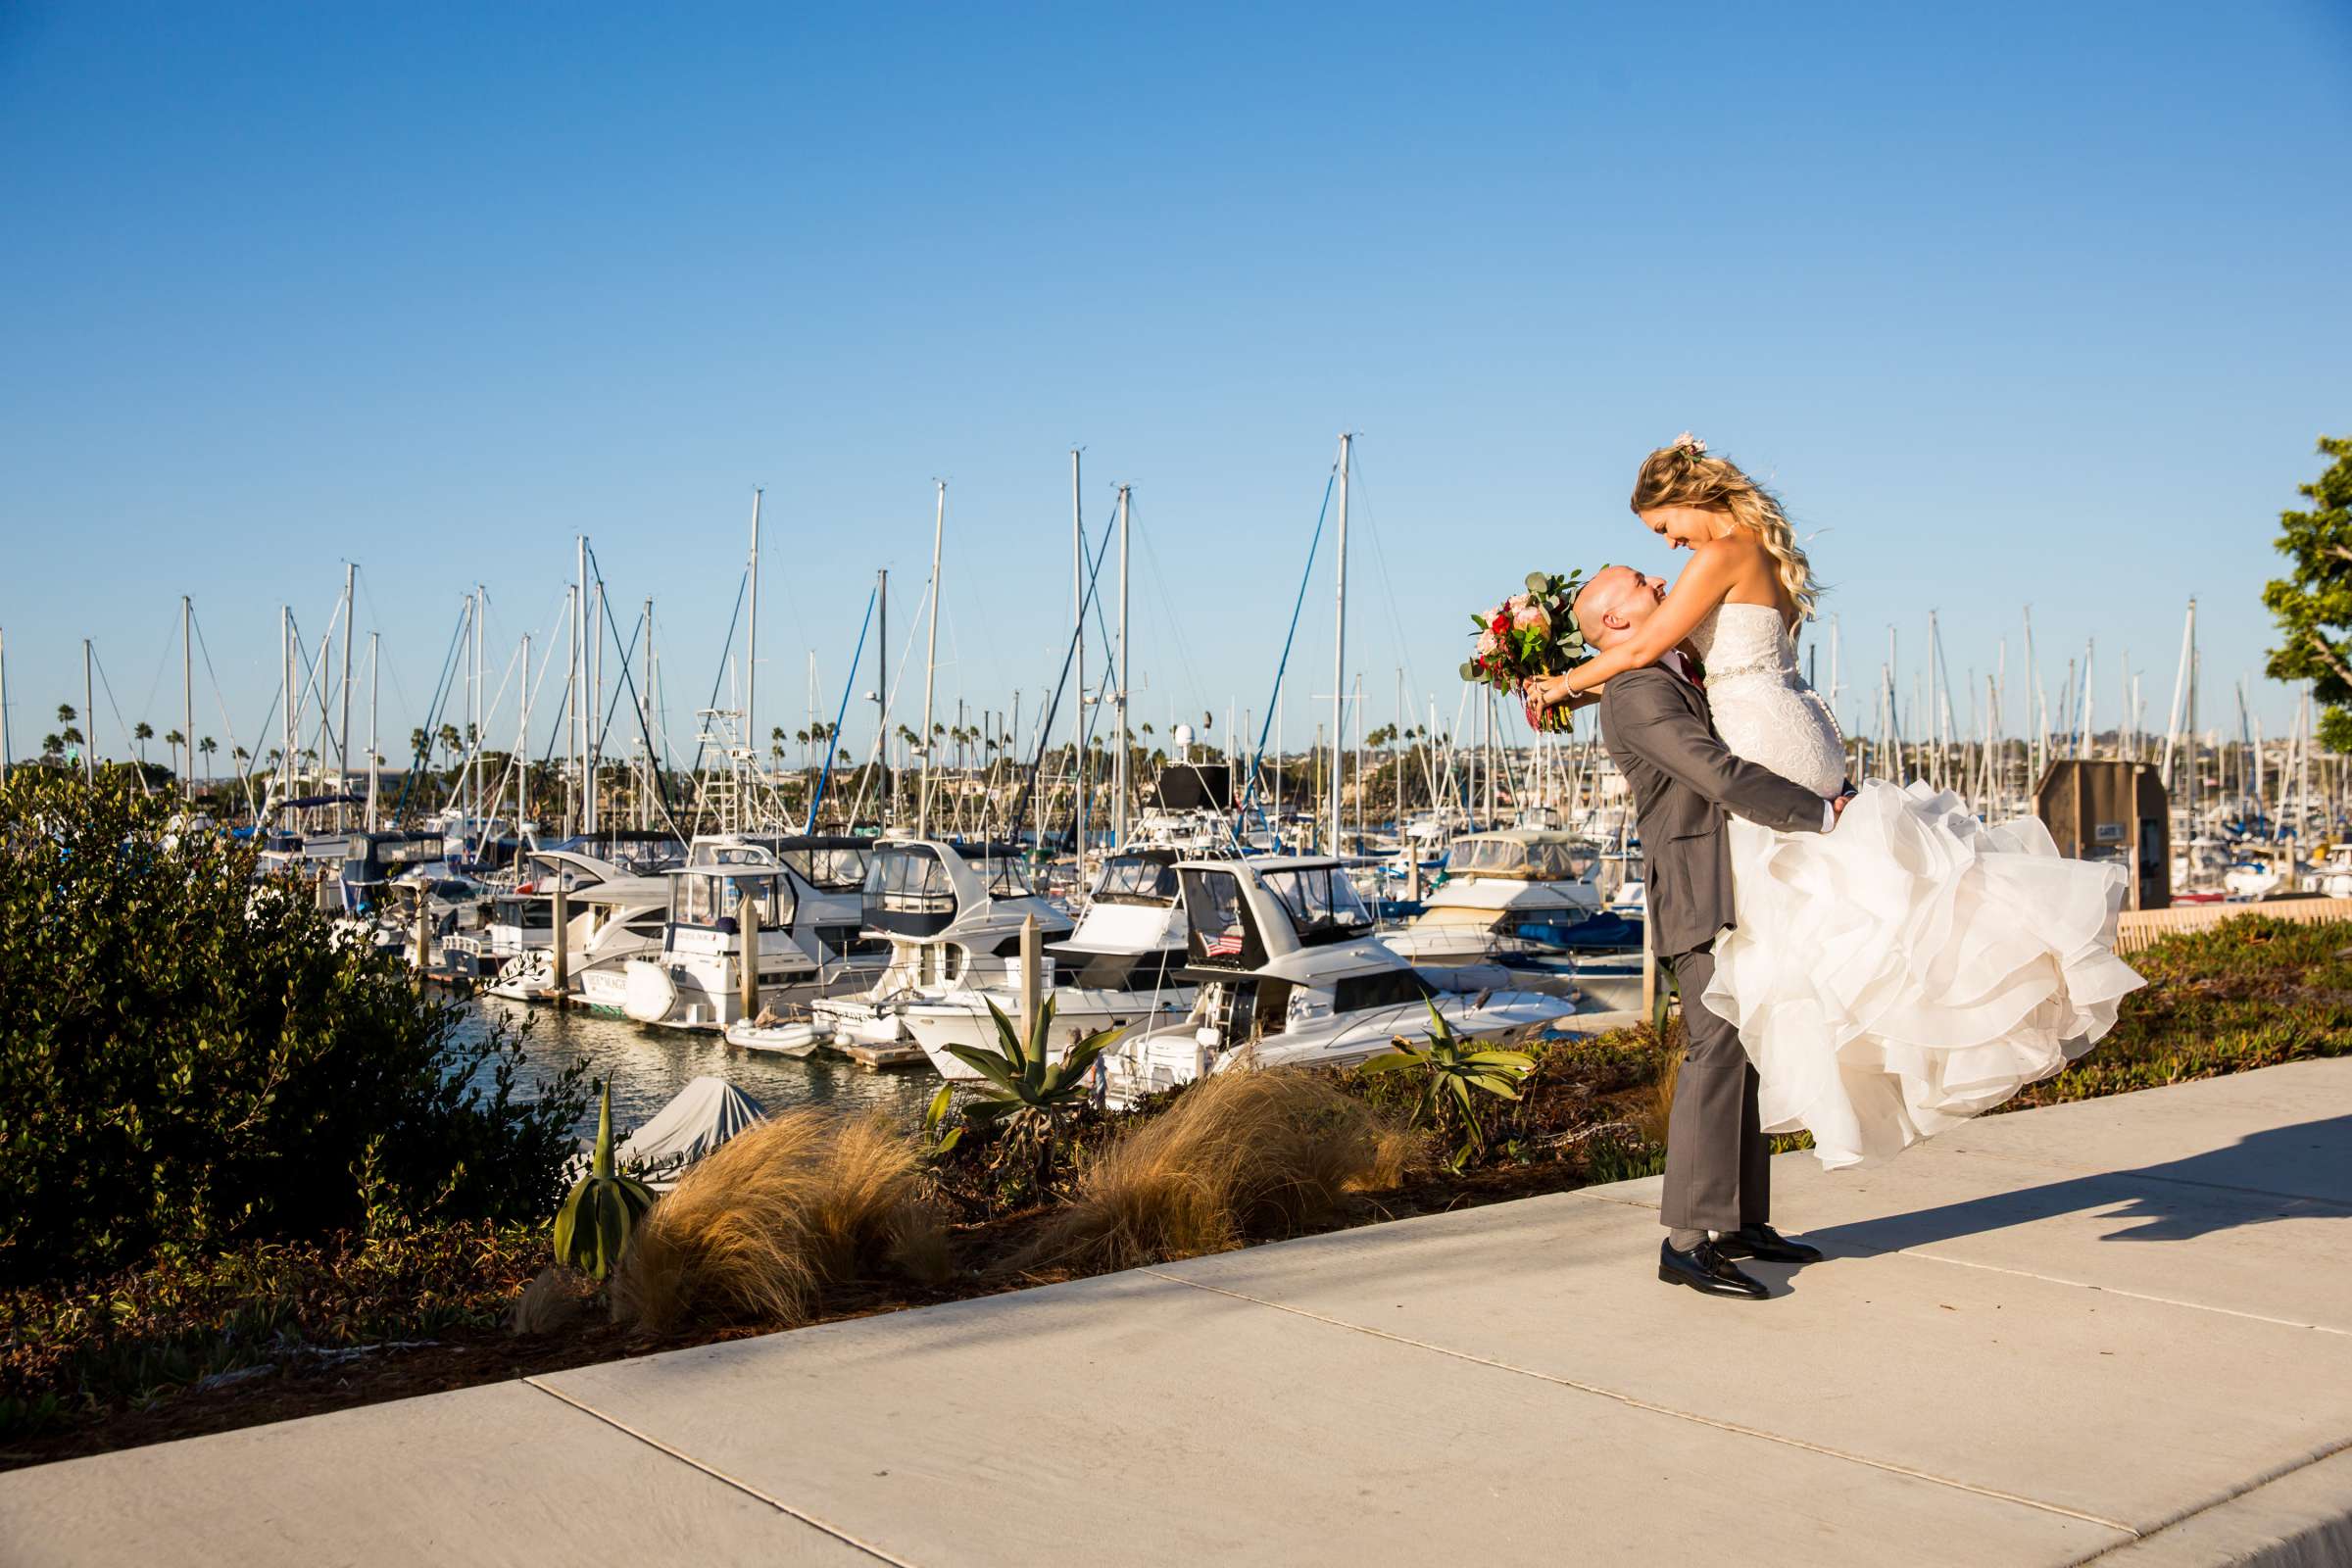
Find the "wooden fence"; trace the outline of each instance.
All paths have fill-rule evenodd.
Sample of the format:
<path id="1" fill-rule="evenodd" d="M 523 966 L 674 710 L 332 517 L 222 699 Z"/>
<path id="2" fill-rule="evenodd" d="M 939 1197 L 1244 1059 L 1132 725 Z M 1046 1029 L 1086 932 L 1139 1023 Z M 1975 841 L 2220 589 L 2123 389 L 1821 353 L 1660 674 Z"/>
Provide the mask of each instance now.
<path id="1" fill-rule="evenodd" d="M 2311 898 L 2248 904 L 2216 904 L 2182 905 L 2160 910 L 2124 912 L 2119 919 L 2118 954 L 2133 953 L 2164 937 L 2178 933 L 2210 929 L 2227 919 L 2247 914 L 2299 922 L 2352 921 L 2352 899 Z"/>

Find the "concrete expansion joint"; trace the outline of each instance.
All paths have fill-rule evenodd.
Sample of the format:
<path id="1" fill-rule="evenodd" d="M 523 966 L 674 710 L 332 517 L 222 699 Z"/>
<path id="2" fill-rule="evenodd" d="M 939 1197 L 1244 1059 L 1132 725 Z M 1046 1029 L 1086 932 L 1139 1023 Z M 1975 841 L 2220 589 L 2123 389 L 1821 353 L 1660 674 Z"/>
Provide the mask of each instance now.
<path id="1" fill-rule="evenodd" d="M 2263 1489 L 2352 1449 L 2352 1438 L 2346 1438 L 2266 1470 L 2207 1499 L 2164 1517 L 2139 1534 L 2141 1539 L 2154 1544 L 2166 1533 L 2227 1508 Z M 2077 1560 L 2075 1568 L 2107 1559 L 2134 1544 L 2131 1541 L 2104 1546 Z"/>
<path id="2" fill-rule="evenodd" d="M 2141 1533 L 2127 1523 L 2059 1504 L 1821 1445 L 1798 1438 L 1666 1405 L 1612 1389 L 1411 1338 L 1395 1332 L 1348 1321 L 1147 1267 L 1136 1271 L 1168 1282 L 1279 1311 L 1336 1328 L 1601 1397 L 1632 1408 L 1877 1470 L 2075 1520 L 2121 1533 L 2129 1541 Z"/>
<path id="3" fill-rule="evenodd" d="M 667 1444 L 534 1377 L 526 1376 L 519 1381 L 644 1446 L 879 1561 L 900 1568 L 920 1568 L 917 1564 L 884 1549 Z"/>

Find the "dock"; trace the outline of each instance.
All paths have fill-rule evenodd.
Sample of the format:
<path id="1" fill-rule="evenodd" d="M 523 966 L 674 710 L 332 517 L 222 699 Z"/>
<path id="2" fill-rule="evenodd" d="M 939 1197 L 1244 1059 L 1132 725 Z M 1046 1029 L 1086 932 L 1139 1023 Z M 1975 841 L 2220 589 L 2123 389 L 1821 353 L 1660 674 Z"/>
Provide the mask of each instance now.
<path id="1" fill-rule="evenodd" d="M 2322 1060 L 1979 1120 L 1875 1170 L 1828 1174 L 1801 1152 L 1776 1161 L 1776 1218 L 1829 1253 L 1805 1269 L 1756 1265 L 1774 1299 L 1720 1301 L 1658 1284 L 1655 1179 L 1404 1220 L 1016 1293 L 606 1364 L 0 1475 L 0 1559 L 16 1565 L 546 1562 L 579 1555 L 703 1564 L 1555 1563 L 2078 1564 L 2114 1568 L 2352 1561 L 2352 1059 Z"/>

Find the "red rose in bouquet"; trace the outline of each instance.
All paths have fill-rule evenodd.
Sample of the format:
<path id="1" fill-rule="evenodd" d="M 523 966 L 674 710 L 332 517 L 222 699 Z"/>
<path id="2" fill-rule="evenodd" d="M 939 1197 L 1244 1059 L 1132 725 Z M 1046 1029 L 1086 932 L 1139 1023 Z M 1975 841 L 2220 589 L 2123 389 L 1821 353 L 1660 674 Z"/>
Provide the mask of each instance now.
<path id="1" fill-rule="evenodd" d="M 1472 617 L 1477 629 L 1473 657 L 1459 667 L 1460 678 L 1525 698 L 1523 687 L 1531 676 L 1560 674 L 1592 657 L 1576 624 L 1572 606 L 1581 586 L 1579 571 L 1564 575 L 1536 572 L 1526 577 L 1526 590 Z M 1567 729 L 1571 716 L 1565 708 L 1549 710 L 1540 727 L 1554 732 Z"/>

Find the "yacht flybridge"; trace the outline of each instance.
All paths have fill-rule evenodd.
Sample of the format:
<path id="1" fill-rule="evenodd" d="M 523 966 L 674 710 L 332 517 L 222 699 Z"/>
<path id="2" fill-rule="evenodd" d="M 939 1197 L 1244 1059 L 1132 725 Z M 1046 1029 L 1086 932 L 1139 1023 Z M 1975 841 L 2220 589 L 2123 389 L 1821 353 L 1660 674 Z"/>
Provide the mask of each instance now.
<path id="1" fill-rule="evenodd" d="M 1023 919 L 1035 916 L 1041 943 L 1054 943 L 1072 935 L 1072 921 L 1059 908 L 1035 894 L 1023 873 L 1023 850 L 1014 844 L 956 845 L 942 839 L 876 841 L 866 864 L 861 903 L 863 931 L 889 942 L 889 957 L 869 989 L 856 995 L 832 995 L 812 1004 L 812 1020 L 837 1048 L 899 1048 L 911 1059 L 917 1049 L 906 1032 L 904 1014 L 907 1006 L 981 986 L 1019 986 Z"/>
<path id="2" fill-rule="evenodd" d="M 1074 1042 L 1103 1029 L 1187 1011 L 1194 998 L 1195 984 L 1179 974 L 1186 962 L 1187 928 L 1176 868 L 1183 853 L 1173 848 L 1148 848 L 1113 854 L 1105 860 L 1093 885 L 1087 910 L 1070 937 L 1043 948 L 1055 1012 L 1048 1047 L 1050 1057 L 1057 1061 Z M 1016 927 L 1015 969 L 1009 980 L 962 987 L 906 1002 L 900 1014 L 903 1024 L 940 1075 L 957 1082 L 981 1076 L 947 1049 L 953 1045 L 997 1050 L 997 1032 L 987 1004 L 992 1002 L 1011 1019 L 1020 1014 Z"/>
<path id="3" fill-rule="evenodd" d="M 1103 1055 L 1107 1102 L 1120 1105 L 1235 1064 L 1349 1066 L 1386 1051 L 1394 1038 L 1427 1039 L 1432 1004 L 1459 1035 L 1494 1040 L 1525 1037 L 1574 1012 L 1567 1000 L 1530 992 L 1438 993 L 1374 933 L 1373 920 L 1340 859 L 1326 857 L 1287 857 L 1226 861 L 1189 860 L 1177 865 L 1187 925 L 1187 964 L 1179 974 L 1197 987 L 1195 1003 L 1184 1020 L 1131 1033 Z"/>

